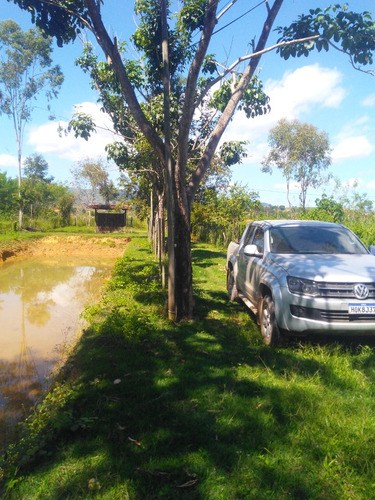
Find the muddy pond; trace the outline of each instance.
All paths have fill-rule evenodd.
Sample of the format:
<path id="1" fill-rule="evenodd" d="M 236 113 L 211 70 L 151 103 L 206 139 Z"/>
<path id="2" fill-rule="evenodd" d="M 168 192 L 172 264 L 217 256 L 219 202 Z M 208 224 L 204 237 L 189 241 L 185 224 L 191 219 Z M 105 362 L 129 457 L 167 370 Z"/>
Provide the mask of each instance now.
<path id="1" fill-rule="evenodd" d="M 62 363 L 68 348 L 78 338 L 83 326 L 81 314 L 86 306 L 98 300 L 105 280 L 109 276 L 116 260 L 113 255 L 96 257 L 86 253 L 86 257 L 70 255 L 61 255 L 54 257 L 45 252 L 39 255 L 16 259 L 12 262 L 5 262 L 0 268 L 0 451 L 11 438 L 15 423 L 24 418 L 50 383 L 52 375 Z"/>

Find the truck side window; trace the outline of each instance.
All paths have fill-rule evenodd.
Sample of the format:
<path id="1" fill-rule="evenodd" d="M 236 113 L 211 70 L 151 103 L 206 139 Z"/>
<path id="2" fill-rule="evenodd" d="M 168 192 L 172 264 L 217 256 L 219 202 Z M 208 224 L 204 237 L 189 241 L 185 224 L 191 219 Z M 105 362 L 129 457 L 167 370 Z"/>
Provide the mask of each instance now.
<path id="1" fill-rule="evenodd" d="M 261 253 L 265 252 L 264 251 L 264 231 L 262 228 L 258 227 L 254 235 L 253 242 L 252 242 L 255 246 L 256 244 L 257 250 Z"/>
<path id="2" fill-rule="evenodd" d="M 244 239 L 244 246 L 245 246 L 251 243 L 252 238 L 255 230 L 256 230 L 256 226 L 250 226 Z"/>

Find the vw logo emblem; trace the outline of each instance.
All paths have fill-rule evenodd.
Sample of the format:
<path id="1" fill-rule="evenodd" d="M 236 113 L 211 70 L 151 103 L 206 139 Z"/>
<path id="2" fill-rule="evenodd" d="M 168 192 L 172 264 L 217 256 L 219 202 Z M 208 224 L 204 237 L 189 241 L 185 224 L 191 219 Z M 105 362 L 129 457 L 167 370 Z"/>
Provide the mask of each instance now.
<path id="1" fill-rule="evenodd" d="M 354 293 L 357 299 L 365 299 L 368 297 L 369 293 L 369 289 L 363 284 L 356 284 L 354 287 Z"/>

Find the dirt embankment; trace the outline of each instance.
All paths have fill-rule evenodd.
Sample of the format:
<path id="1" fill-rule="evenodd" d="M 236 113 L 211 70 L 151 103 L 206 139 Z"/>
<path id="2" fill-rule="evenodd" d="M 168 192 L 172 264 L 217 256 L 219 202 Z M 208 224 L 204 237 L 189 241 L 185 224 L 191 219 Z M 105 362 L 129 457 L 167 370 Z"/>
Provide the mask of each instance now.
<path id="1" fill-rule="evenodd" d="M 85 256 L 109 258 L 117 258 L 122 256 L 129 239 L 130 238 L 94 237 L 85 237 L 77 235 L 68 236 L 52 235 L 44 238 L 32 240 L 21 240 L 13 241 L 4 246 L 0 247 L 0 265 L 6 261 L 12 260 L 23 257 L 34 256 L 59 256 L 80 257 Z"/>

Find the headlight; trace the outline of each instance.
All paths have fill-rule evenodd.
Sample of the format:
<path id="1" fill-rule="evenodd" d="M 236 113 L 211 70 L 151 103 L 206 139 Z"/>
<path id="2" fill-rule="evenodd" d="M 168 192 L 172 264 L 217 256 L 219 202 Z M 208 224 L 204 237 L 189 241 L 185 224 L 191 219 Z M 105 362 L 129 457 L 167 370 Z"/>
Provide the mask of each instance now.
<path id="1" fill-rule="evenodd" d="M 303 295 L 315 296 L 319 296 L 320 292 L 318 287 L 314 281 L 295 277 L 288 276 L 287 279 L 288 287 L 290 292 Z"/>

